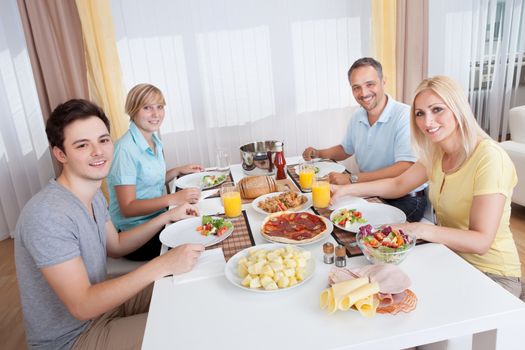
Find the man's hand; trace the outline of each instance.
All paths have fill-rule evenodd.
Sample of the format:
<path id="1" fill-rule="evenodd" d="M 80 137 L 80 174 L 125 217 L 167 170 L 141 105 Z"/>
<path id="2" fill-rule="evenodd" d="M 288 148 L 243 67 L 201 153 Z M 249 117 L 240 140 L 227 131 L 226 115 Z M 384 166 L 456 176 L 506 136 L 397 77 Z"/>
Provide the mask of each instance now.
<path id="1" fill-rule="evenodd" d="M 309 161 L 313 158 L 317 157 L 318 153 L 318 152 L 315 148 L 311 147 L 307 147 L 303 152 L 302 157 L 303 157 L 305 161 Z"/>
<path id="2" fill-rule="evenodd" d="M 184 203 L 174 208 L 169 210 L 167 213 L 169 216 L 171 222 L 172 222 L 192 217 L 198 216 L 199 214 L 198 210 L 195 206 L 188 203 Z"/>
<path id="3" fill-rule="evenodd" d="M 185 203 L 190 203 L 194 204 L 198 202 L 200 197 L 201 191 L 197 188 L 188 188 L 168 195 L 168 205 L 170 206 L 177 205 Z"/>
<path id="4" fill-rule="evenodd" d="M 194 267 L 197 262 L 199 257 L 204 250 L 204 246 L 200 244 L 185 244 L 176 247 L 170 250 L 157 258 L 161 261 L 166 275 L 172 274 L 175 275 L 183 273 L 190 271 Z"/>
<path id="5" fill-rule="evenodd" d="M 350 184 L 351 183 L 350 179 L 350 175 L 346 173 L 330 172 L 328 175 L 328 179 L 331 184 L 340 185 Z"/>

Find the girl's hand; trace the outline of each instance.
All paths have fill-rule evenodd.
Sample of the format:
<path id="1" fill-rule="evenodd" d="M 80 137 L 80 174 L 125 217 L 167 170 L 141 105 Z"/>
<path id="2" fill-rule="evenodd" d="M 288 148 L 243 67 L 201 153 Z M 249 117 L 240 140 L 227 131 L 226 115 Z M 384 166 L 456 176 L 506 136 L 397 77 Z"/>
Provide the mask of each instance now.
<path id="1" fill-rule="evenodd" d="M 189 164 L 179 167 L 179 173 L 182 174 L 188 174 L 193 173 L 200 172 L 204 171 L 204 169 L 201 165 L 197 164 Z"/>
<path id="2" fill-rule="evenodd" d="M 198 202 L 200 197 L 201 192 L 199 188 L 187 188 L 171 194 L 168 194 L 168 206 L 179 205 L 185 203 L 190 203 L 194 204 Z"/>

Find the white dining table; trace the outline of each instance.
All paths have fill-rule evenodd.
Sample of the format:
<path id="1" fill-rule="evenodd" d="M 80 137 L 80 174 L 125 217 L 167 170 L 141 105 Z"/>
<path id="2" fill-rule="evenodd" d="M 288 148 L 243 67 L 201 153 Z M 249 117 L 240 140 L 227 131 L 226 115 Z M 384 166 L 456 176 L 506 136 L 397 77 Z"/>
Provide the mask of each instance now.
<path id="1" fill-rule="evenodd" d="M 251 292 L 234 285 L 222 275 L 185 283 L 175 284 L 170 276 L 155 282 L 142 348 L 147 349 L 316 349 L 399 349 L 448 340 L 442 347 L 450 349 L 524 349 L 522 333 L 525 322 L 525 304 L 498 285 L 445 246 L 431 243 L 416 246 L 399 266 L 412 280 L 411 290 L 418 296 L 417 308 L 409 313 L 379 314 L 372 318 L 366 318 L 354 311 L 327 313 L 319 307 L 320 292 L 328 286 L 328 274 L 333 265 L 323 264 L 322 244 L 327 241 L 337 244 L 331 236 L 325 240 L 301 247 L 310 251 L 317 267 L 312 278 L 296 288 L 265 293 Z M 246 212 L 256 245 L 267 243 L 259 233 L 264 216 L 256 212 L 248 203 L 242 206 Z M 201 214 L 213 214 L 223 211 L 219 198 L 201 200 L 198 205 Z M 347 259 L 347 266 L 353 267 L 362 266 L 368 263 L 362 255 Z M 230 168 L 235 183 L 245 177 L 239 164 Z M 294 164 L 299 158 L 287 158 L 287 164 Z"/>

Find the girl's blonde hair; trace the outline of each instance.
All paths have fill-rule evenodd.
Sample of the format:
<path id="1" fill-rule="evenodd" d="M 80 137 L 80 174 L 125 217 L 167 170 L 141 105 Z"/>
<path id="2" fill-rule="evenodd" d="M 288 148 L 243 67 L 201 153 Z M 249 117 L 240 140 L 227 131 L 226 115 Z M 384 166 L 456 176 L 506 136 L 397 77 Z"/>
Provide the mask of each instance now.
<path id="1" fill-rule="evenodd" d="M 465 94 L 459 84 L 450 78 L 445 76 L 435 76 L 423 80 L 416 89 L 414 99 L 411 107 L 410 120 L 413 146 L 419 159 L 430 173 L 435 160 L 441 159 L 443 153 L 439 145 L 432 143 L 416 125 L 415 102 L 418 96 L 422 91 L 429 90 L 438 95 L 452 112 L 457 122 L 462 142 L 462 153 L 460 156 L 461 161 L 456 168 L 460 166 L 472 153 L 475 149 L 480 139 L 489 138 L 485 131 L 479 126 L 474 116 Z"/>
<path id="2" fill-rule="evenodd" d="M 161 91 L 153 85 L 144 83 L 135 86 L 130 90 L 127 96 L 125 106 L 125 111 L 129 116 L 132 121 L 135 116 L 142 107 L 149 104 L 159 104 L 166 105 L 165 100 L 163 95 Z"/>

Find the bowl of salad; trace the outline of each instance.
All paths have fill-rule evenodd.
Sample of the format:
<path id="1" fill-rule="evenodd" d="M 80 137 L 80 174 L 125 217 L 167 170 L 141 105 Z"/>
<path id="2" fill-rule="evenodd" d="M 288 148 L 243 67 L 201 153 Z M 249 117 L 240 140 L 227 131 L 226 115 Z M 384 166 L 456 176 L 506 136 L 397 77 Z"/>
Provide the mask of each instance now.
<path id="1" fill-rule="evenodd" d="M 361 227 L 356 235 L 356 240 L 357 244 L 367 259 L 374 264 L 381 264 L 385 263 L 398 264 L 402 262 L 415 245 L 416 241 L 416 237 L 412 235 L 386 225 L 374 230 L 371 225 L 366 225 Z"/>

